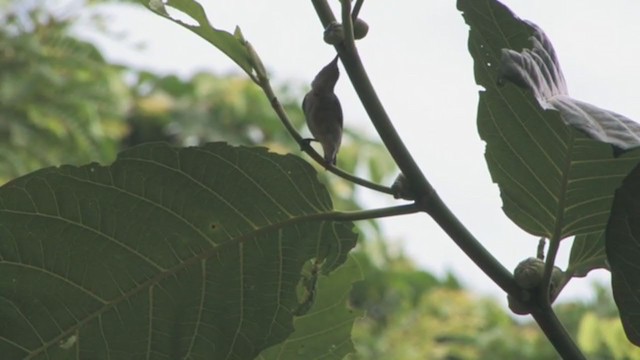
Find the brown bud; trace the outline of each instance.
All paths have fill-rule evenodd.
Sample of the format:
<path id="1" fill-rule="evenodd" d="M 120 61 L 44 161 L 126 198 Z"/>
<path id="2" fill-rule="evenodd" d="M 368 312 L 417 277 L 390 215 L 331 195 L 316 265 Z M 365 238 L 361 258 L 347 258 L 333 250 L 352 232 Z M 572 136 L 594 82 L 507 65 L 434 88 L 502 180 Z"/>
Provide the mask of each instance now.
<path id="1" fill-rule="evenodd" d="M 369 30 L 369 27 L 367 23 L 363 20 L 359 18 L 358 18 L 354 21 L 353 25 L 354 39 L 358 40 L 364 38 L 367 34 Z"/>
<path id="2" fill-rule="evenodd" d="M 529 307 L 525 304 L 510 295 L 507 295 L 508 305 L 509 309 L 514 313 L 520 315 L 528 315 L 530 312 Z"/>
<path id="3" fill-rule="evenodd" d="M 526 289 L 532 289 L 538 286 L 542 281 L 544 274 L 544 270 L 545 264 L 543 260 L 531 257 L 524 260 L 518 264 L 514 271 L 514 278 L 516 282 L 521 288 Z"/>
<path id="4" fill-rule="evenodd" d="M 536 258 L 530 257 L 519 263 L 514 272 L 514 279 L 520 287 L 526 290 L 531 290 L 538 287 L 542 283 L 544 275 L 545 264 L 543 260 Z M 552 304 L 560 292 L 564 285 L 565 276 L 564 272 L 559 267 L 555 266 L 552 270 L 549 287 L 549 300 Z"/>
<path id="5" fill-rule="evenodd" d="M 343 28 L 342 24 L 340 24 L 334 21 L 329 24 L 326 28 L 323 35 L 325 42 L 331 45 L 336 45 L 344 40 L 344 35 Z"/>

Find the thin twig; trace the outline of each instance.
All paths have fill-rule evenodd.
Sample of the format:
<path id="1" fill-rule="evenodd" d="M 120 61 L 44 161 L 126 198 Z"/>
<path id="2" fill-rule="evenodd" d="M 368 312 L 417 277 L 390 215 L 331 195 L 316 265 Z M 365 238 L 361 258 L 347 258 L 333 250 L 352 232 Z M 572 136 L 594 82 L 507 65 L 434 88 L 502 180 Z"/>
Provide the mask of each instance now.
<path id="1" fill-rule="evenodd" d="M 300 217 L 300 220 L 308 221 L 313 220 L 342 221 L 354 221 L 375 219 L 379 218 L 403 215 L 416 213 L 422 211 L 416 203 L 367 210 L 345 212 L 337 211 L 309 215 Z"/>
<path id="2" fill-rule="evenodd" d="M 295 141 L 299 144 L 301 151 L 307 153 L 311 158 L 330 172 L 346 180 L 369 189 L 383 193 L 393 195 L 394 191 L 389 187 L 377 184 L 344 171 L 326 162 L 322 156 L 310 146 L 309 142 L 304 140 L 304 138 L 300 135 L 291 122 L 284 108 L 277 98 L 268 80 L 263 80 L 260 85 L 270 102 L 272 107 L 283 124 Z"/>
<path id="3" fill-rule="evenodd" d="M 353 8 L 352 13 L 352 21 L 356 22 L 355 21 L 358 17 L 360 11 L 363 4 L 364 0 L 357 0 Z"/>
<path id="4" fill-rule="evenodd" d="M 544 250 L 546 243 L 546 239 L 543 237 L 541 237 L 538 244 L 537 249 L 536 257 L 541 260 L 544 260 L 545 257 Z"/>

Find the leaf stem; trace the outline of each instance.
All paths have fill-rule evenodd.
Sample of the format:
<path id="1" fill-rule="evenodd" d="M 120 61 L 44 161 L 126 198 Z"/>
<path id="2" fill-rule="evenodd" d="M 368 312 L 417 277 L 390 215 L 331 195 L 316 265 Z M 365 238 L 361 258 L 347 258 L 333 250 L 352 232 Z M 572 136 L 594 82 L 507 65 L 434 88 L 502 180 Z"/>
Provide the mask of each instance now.
<path id="1" fill-rule="evenodd" d="M 367 75 L 358 53 L 352 36 L 347 30 L 351 21 L 350 16 L 350 1 L 342 1 L 342 18 L 345 31 L 345 41 L 341 44 L 336 45 L 336 49 L 356 91 L 364 107 L 379 135 L 394 160 L 408 180 L 412 193 L 416 195 L 418 205 L 434 219 L 438 224 L 465 253 L 474 262 L 499 286 L 508 293 L 518 294 L 520 290 L 509 271 L 490 253 L 481 244 L 464 226 L 447 207 L 439 197 L 418 166 L 395 129 L 379 99 L 376 92 Z M 336 20 L 326 0 L 311 0 L 324 28 Z"/>
<path id="2" fill-rule="evenodd" d="M 353 8 L 352 13 L 352 21 L 355 21 L 358 17 L 360 11 L 363 4 L 364 0 L 357 0 L 356 3 Z"/>
<path id="3" fill-rule="evenodd" d="M 543 278 L 542 282 L 541 297 L 540 301 L 550 305 L 551 301 L 550 296 L 550 287 L 552 273 L 559 248 L 561 241 L 559 237 L 554 234 L 553 238 L 549 239 L 549 247 L 546 258 Z M 559 291 L 562 289 L 559 288 L 555 291 Z"/>
<path id="4" fill-rule="evenodd" d="M 538 308 L 533 308 L 531 314 L 547 338 L 552 344 L 560 356 L 564 359 L 580 360 L 585 358 L 581 351 L 573 341 L 561 322 L 560 322 L 552 308 L 548 305 Z"/>
<path id="5" fill-rule="evenodd" d="M 367 220 L 395 216 L 417 213 L 421 211 L 420 205 L 414 203 L 402 205 L 366 210 L 345 212 L 335 211 L 331 212 L 314 214 L 299 218 L 302 220 L 317 220 L 340 221 L 352 221 Z"/>

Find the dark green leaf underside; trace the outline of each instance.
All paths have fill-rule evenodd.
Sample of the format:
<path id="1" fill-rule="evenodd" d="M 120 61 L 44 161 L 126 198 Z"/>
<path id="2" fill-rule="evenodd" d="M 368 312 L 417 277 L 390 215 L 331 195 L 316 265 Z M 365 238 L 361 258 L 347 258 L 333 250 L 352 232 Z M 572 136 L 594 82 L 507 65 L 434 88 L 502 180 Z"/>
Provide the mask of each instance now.
<path id="1" fill-rule="evenodd" d="M 583 133 L 565 124 L 556 110 L 543 110 L 532 93 L 510 83 L 498 87 L 500 61 L 502 49 L 512 49 L 518 51 L 532 46 L 530 39 L 534 30 L 532 26 L 520 20 L 501 4 L 491 0 L 460 0 L 457 5 L 464 13 L 465 20 L 470 26 L 469 49 L 474 59 L 476 82 L 486 89 L 480 92 L 478 111 L 478 127 L 481 138 L 487 143 L 486 158 L 492 178 L 500 187 L 504 211 L 516 224 L 529 233 L 554 239 L 562 239 L 573 235 L 586 234 L 602 230 L 607 221 L 614 191 L 640 157 L 640 150 L 629 152 L 615 158 L 612 147 L 608 144 L 591 139 Z"/>
<path id="2" fill-rule="evenodd" d="M 169 0 L 166 5 L 187 15 L 197 23 L 197 25 L 187 23 L 179 19 L 174 17 L 169 13 L 161 0 L 137 0 L 145 6 L 157 14 L 182 26 L 194 32 L 213 45 L 225 54 L 243 69 L 247 74 L 253 74 L 253 68 L 250 61 L 250 56 L 241 39 L 229 32 L 217 29 L 212 26 L 203 8 L 197 1 L 191 0 Z"/>
<path id="3" fill-rule="evenodd" d="M 351 224 L 304 220 L 306 216 L 332 210 L 331 200 L 312 168 L 298 157 L 270 154 L 264 149 L 237 147 L 216 143 L 196 148 L 176 149 L 163 144 L 149 144 L 127 150 L 110 166 L 89 165 L 80 167 L 65 166 L 40 170 L 0 187 L 0 353 L 5 359 L 34 358 L 177 358 L 252 359 L 264 349 L 283 340 L 292 332 L 293 315 L 300 303 L 296 292 L 303 264 L 313 257 L 322 260 L 322 273 L 327 273 L 344 262 L 356 239 Z"/>
<path id="4" fill-rule="evenodd" d="M 598 232 L 580 235 L 575 238 L 572 245 L 567 273 L 574 277 L 585 277 L 590 270 L 601 268 L 608 269 L 608 265 L 605 250 L 605 231 L 598 231 Z"/>
<path id="5" fill-rule="evenodd" d="M 317 287 L 318 291 L 313 306 L 308 313 L 295 319 L 294 325 L 295 331 L 287 340 L 264 351 L 257 359 L 284 359 L 282 360 L 309 358 L 333 359 L 338 360 L 343 359 L 346 355 L 355 351 L 350 336 L 354 320 L 364 313 L 360 310 L 351 309 L 345 306 L 349 300 L 353 283 L 362 279 L 362 273 L 355 258 L 350 257 L 345 264 L 329 276 L 320 276 Z"/>
<path id="6" fill-rule="evenodd" d="M 640 347 L 640 214 L 640 167 L 636 167 L 616 193 L 611 213 L 611 217 L 606 230 L 606 253 L 611 268 L 612 278 L 612 288 L 615 301 L 618 307 L 625 332 L 630 341 Z"/>

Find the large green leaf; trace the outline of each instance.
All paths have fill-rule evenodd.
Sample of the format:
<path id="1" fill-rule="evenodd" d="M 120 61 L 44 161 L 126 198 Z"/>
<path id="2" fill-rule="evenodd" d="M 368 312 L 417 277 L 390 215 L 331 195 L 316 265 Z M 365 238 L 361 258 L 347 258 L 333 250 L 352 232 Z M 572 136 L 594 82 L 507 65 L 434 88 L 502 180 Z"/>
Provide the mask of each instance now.
<path id="1" fill-rule="evenodd" d="M 614 135 L 627 123 L 609 119 L 614 126 L 594 115 L 584 116 L 572 106 L 578 103 L 567 97 L 562 74 L 550 42 L 541 30 L 534 25 L 520 20 L 506 7 L 494 0 L 458 0 L 458 8 L 464 12 L 464 18 L 470 26 L 469 49 L 474 59 L 475 81 L 486 89 L 481 91 L 478 109 L 478 125 L 480 136 L 486 143 L 486 158 L 493 180 L 499 185 L 505 213 L 519 226 L 532 234 L 558 240 L 571 236 L 601 231 L 607 222 L 614 191 L 640 158 L 640 151 L 632 151 L 616 157 L 612 145 L 597 140 L 618 139 L 610 142 L 620 147 L 633 147 L 634 131 L 618 136 Z M 601 137 L 584 134 L 584 130 L 594 124 L 612 128 Z M 564 105 L 556 110 L 552 105 L 560 94 Z M 577 130 L 577 124 L 585 125 Z"/>
<path id="2" fill-rule="evenodd" d="M 354 321 L 358 316 L 362 316 L 363 311 L 345 307 L 349 300 L 353 283 L 363 279 L 360 268 L 355 258 L 350 257 L 345 264 L 329 276 L 318 276 L 317 281 L 317 294 L 311 294 L 315 298 L 311 308 L 308 313 L 295 319 L 294 323 L 295 331 L 287 340 L 264 351 L 257 359 L 297 359 L 302 358 L 343 359 L 346 355 L 355 351 L 350 336 Z M 309 271 L 309 278 L 315 283 L 313 271 Z"/>
<path id="3" fill-rule="evenodd" d="M 170 0 L 166 1 L 160 0 L 137 0 L 141 3 L 155 13 L 176 23 L 194 32 L 216 47 L 224 53 L 244 70 L 249 75 L 253 74 L 253 67 L 251 59 L 251 55 L 245 45 L 245 41 L 242 36 L 238 28 L 236 28 L 235 34 L 214 28 L 207 17 L 205 12 L 200 3 L 194 0 Z M 198 24 L 194 25 L 185 22 L 173 16 L 167 11 L 167 7 L 172 8 L 188 16 Z"/>
<path id="4" fill-rule="evenodd" d="M 640 220 L 640 167 L 636 167 L 632 173 L 626 178 L 622 186 L 616 193 L 608 225 L 606 231 L 606 253 L 611 268 L 613 296 L 620 312 L 620 316 L 626 334 L 630 341 L 640 347 Z"/>
<path id="5" fill-rule="evenodd" d="M 42 16 L 48 12 L 34 3 L 35 9 L 22 9 L 19 16 L 7 12 L 2 16 L 0 32 L 0 111 L 0 184 L 16 177 L 46 166 L 56 165 L 61 163 L 80 164 L 92 161 L 112 161 L 117 153 L 118 141 L 126 134 L 126 126 L 123 120 L 128 102 L 128 91 L 122 78 L 122 71 L 105 61 L 95 46 L 70 36 L 71 19 L 62 20 L 55 16 Z"/>
<path id="6" fill-rule="evenodd" d="M 317 220 L 318 215 L 333 209 L 327 190 L 317 181 L 315 171 L 298 157 L 272 154 L 261 148 L 232 147 L 220 142 L 196 148 L 173 148 L 163 144 L 142 145 L 123 152 L 112 165 L 66 166 L 44 169 L 12 181 L 0 188 L 0 337 L 0 353 L 5 359 L 34 358 L 130 359 L 161 358 L 253 359 L 264 349 L 284 340 L 292 331 L 293 314 L 304 314 L 310 300 L 296 292 L 304 282 L 300 278 L 304 264 L 315 258 L 319 274 L 327 274 L 343 263 L 356 240 L 351 224 Z"/>
<path id="7" fill-rule="evenodd" d="M 609 267 L 605 251 L 605 230 L 576 236 L 573 242 L 570 255 L 569 262 L 566 273 L 573 277 L 585 277 L 590 270 L 601 268 L 608 269 Z"/>
<path id="8" fill-rule="evenodd" d="M 579 129 L 593 138 L 616 146 L 622 149 L 628 149 L 640 146 L 640 124 L 633 121 L 621 115 L 569 97 L 565 81 L 556 54 L 550 41 L 539 27 L 529 22 L 524 23 L 532 30 L 531 49 L 526 48 L 519 52 L 509 49 L 502 49 L 498 82 L 508 80 L 530 91 L 535 97 L 542 108 L 559 110 L 562 119 L 565 123 Z"/>

